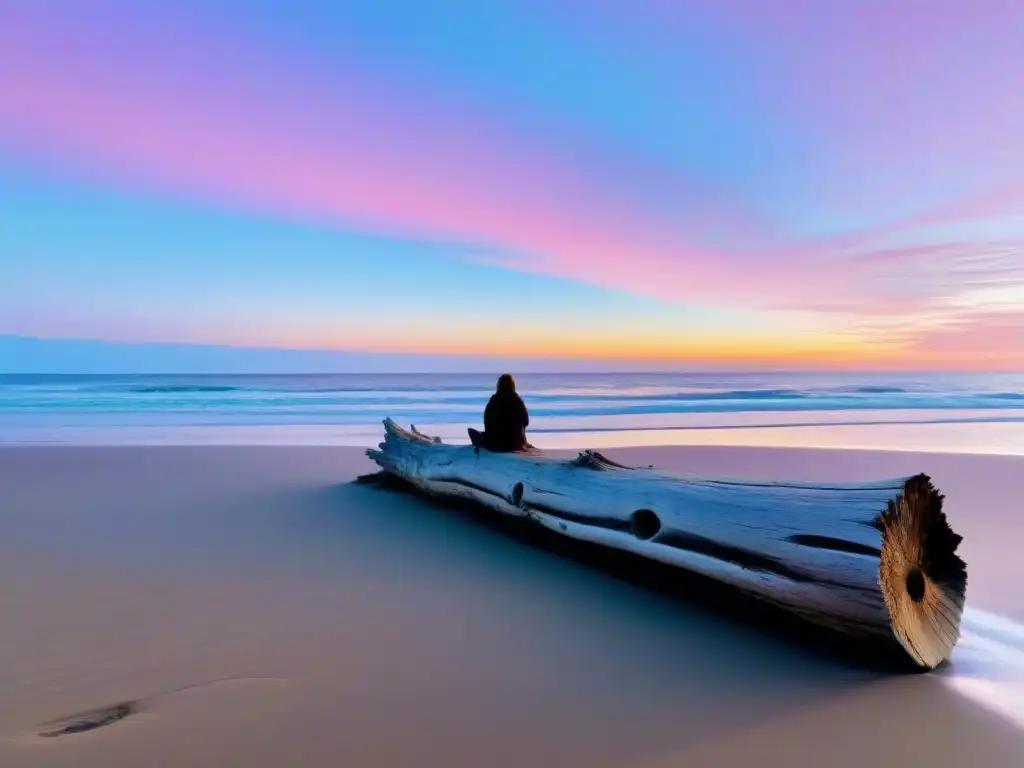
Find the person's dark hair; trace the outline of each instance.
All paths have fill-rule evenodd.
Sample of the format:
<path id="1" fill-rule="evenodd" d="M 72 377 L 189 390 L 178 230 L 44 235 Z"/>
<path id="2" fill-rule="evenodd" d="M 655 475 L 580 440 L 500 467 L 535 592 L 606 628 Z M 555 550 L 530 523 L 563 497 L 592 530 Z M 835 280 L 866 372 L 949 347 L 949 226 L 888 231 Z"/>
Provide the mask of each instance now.
<path id="1" fill-rule="evenodd" d="M 515 381 L 511 374 L 505 373 L 500 376 L 497 381 L 497 392 L 516 392 L 516 386 Z"/>

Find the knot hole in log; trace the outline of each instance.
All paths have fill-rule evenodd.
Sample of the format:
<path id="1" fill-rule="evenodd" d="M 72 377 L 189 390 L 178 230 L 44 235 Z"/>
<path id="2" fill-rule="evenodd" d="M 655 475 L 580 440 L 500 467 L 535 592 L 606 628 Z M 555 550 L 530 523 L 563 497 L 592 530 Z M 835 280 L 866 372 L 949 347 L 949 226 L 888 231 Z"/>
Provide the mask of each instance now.
<path id="1" fill-rule="evenodd" d="M 906 580 L 906 586 L 907 592 L 912 601 L 916 603 L 921 602 L 925 596 L 925 580 L 922 571 L 917 568 L 913 568 L 907 573 Z"/>
<path id="2" fill-rule="evenodd" d="M 630 532 L 639 539 L 644 540 L 648 540 L 657 535 L 661 528 L 661 522 L 656 513 L 648 509 L 639 509 L 632 513 L 630 520 Z"/>

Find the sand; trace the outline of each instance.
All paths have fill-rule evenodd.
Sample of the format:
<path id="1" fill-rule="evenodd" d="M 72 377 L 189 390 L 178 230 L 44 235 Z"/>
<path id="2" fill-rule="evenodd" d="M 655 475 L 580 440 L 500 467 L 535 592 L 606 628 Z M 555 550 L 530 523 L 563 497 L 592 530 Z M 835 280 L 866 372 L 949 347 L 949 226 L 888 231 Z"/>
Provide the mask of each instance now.
<path id="1" fill-rule="evenodd" d="M 703 473 L 799 479 L 861 479 L 928 471 L 943 490 L 970 569 L 965 637 L 950 669 L 924 676 L 893 677 L 839 663 L 766 632 L 621 582 L 584 565 L 526 546 L 453 511 L 347 482 L 372 466 L 352 448 L 53 448 L 0 448 L 0 767 L 247 766 L 702 766 L 760 764 L 767 759 L 791 766 L 1024 766 L 1024 600 L 1020 499 L 1024 493 L 1024 459 L 988 456 L 723 448 L 646 448 L 609 451 L 615 459 Z M 42 724 L 98 708 L 118 721 L 91 731 L 44 738 L 36 734 L 68 723 Z"/>

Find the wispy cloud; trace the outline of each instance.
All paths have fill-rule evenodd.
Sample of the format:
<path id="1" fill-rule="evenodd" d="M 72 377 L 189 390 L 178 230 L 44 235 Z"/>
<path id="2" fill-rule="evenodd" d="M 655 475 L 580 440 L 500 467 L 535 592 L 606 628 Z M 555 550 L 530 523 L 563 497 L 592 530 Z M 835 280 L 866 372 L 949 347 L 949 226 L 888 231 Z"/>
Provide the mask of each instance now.
<path id="1" fill-rule="evenodd" d="M 145 187 L 283 218 L 458 244 L 463 258 L 509 270 L 559 277 L 664 301 L 757 314 L 776 344 L 786 334 L 875 355 L 907 354 L 948 356 L 957 344 L 969 345 L 989 326 L 1003 343 L 1018 343 L 1012 329 L 1024 303 L 1024 157 L 1018 149 L 1024 130 L 1024 61 L 1018 44 L 1024 18 L 1019 4 L 1000 0 L 836 3 L 789 0 L 779 3 L 642 0 L 642 14 L 628 3 L 522 0 L 539 57 L 557 66 L 559 46 L 602 51 L 589 71 L 565 58 L 567 72 L 621 73 L 622 81 L 579 82 L 590 94 L 593 112 L 565 115 L 566 89 L 546 91 L 543 79 L 517 80 L 526 60 L 486 58 L 488 78 L 512 94 L 504 111 L 464 69 L 444 70 L 440 58 L 375 67 L 356 50 L 285 47 L 230 24 L 201 4 L 184 3 L 179 12 L 124 2 L 68 3 L 61 8 L 17 0 L 0 9 L 0 146 L 129 189 Z M 523 323 L 506 343 L 517 349 L 532 332 Z M 660 90 L 629 79 L 630 61 Z M 753 325 L 743 330 L 751 348 L 763 337 Z M 563 346 L 597 344 L 582 331 Z M 703 46 L 696 54 L 687 46 L 696 28 Z M 679 131 L 678 153 L 665 137 Z M 437 18 L 454 10 L 438 0 Z M 620 346 L 647 348 L 632 336 Z M 477 343 L 468 335 L 455 348 Z"/>

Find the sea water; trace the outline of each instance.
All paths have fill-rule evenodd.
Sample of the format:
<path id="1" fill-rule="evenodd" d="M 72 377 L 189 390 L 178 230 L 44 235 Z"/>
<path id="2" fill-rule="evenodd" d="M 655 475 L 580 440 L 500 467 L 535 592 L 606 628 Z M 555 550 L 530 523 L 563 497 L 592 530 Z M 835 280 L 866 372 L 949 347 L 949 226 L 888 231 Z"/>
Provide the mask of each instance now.
<path id="1" fill-rule="evenodd" d="M 1024 456 L 1024 374 L 706 373 L 613 374 L 523 374 L 516 379 L 531 412 L 530 439 L 537 446 L 552 448 L 690 444 L 800 446 L 1015 454 Z M 492 374 L 333 374 L 321 375 L 0 375 L 0 443 L 131 444 L 240 444 L 373 445 L 379 441 L 385 416 L 450 441 L 466 441 L 466 427 L 479 425 L 496 377 Z"/>

